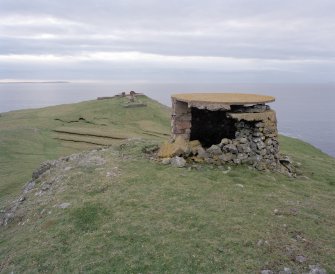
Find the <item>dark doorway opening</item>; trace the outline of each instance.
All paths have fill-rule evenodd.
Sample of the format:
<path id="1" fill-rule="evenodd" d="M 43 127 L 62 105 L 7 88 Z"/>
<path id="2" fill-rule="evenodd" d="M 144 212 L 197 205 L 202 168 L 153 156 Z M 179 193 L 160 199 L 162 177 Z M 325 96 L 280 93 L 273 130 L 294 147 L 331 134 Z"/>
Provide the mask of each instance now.
<path id="1" fill-rule="evenodd" d="M 202 145 L 206 148 L 214 144 L 219 144 L 223 138 L 234 139 L 236 130 L 235 124 L 235 120 L 227 117 L 227 111 L 215 111 L 203 110 L 195 108 L 191 108 L 192 121 L 191 122 L 191 129 L 190 140 L 199 140 Z"/>

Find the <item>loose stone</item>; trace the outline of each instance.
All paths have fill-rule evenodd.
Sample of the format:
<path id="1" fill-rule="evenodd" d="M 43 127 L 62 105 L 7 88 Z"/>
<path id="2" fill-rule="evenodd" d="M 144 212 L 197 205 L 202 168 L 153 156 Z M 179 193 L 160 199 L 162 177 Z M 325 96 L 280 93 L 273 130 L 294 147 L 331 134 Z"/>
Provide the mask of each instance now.
<path id="1" fill-rule="evenodd" d="M 186 160 L 182 157 L 176 156 L 172 158 L 171 161 L 171 165 L 176 167 L 181 168 L 186 166 Z"/>
<path id="2" fill-rule="evenodd" d="M 273 274 L 274 272 L 270 270 L 263 270 L 259 273 L 264 274 Z"/>
<path id="3" fill-rule="evenodd" d="M 170 164 L 171 160 L 171 158 L 163 158 L 161 161 L 162 164 L 166 165 Z"/>
<path id="4" fill-rule="evenodd" d="M 220 155 L 219 158 L 222 162 L 228 162 L 232 160 L 234 158 L 232 153 L 227 153 Z"/>
<path id="5" fill-rule="evenodd" d="M 246 144 L 248 141 L 248 139 L 244 137 L 243 137 L 238 141 L 242 144 Z"/>
<path id="6" fill-rule="evenodd" d="M 197 153 L 200 158 L 205 158 L 203 159 L 209 158 L 209 155 L 205 149 L 201 147 L 199 147 L 197 151 Z"/>
<path id="7" fill-rule="evenodd" d="M 327 274 L 327 271 L 323 268 L 322 268 L 318 265 L 309 265 L 310 270 L 308 274 Z"/>
<path id="8" fill-rule="evenodd" d="M 290 268 L 284 267 L 284 269 L 280 271 L 279 270 L 279 274 L 293 274 L 292 270 Z"/>
<path id="9" fill-rule="evenodd" d="M 220 147 L 216 145 L 212 145 L 211 147 L 207 149 L 207 152 L 211 155 L 221 155 L 222 153 L 222 152 Z"/>
<path id="10" fill-rule="evenodd" d="M 300 262 L 298 263 L 303 263 L 307 260 L 306 257 L 302 256 L 303 255 L 299 255 L 295 257 L 295 261 Z"/>
<path id="11" fill-rule="evenodd" d="M 238 151 L 237 152 L 237 147 L 233 144 L 229 144 L 225 146 L 224 145 L 223 150 L 225 150 L 227 152 L 235 153 L 235 155 Z"/>
<path id="12" fill-rule="evenodd" d="M 230 143 L 231 143 L 231 140 L 227 139 L 228 138 L 223 138 L 220 143 L 221 147 Z"/>
<path id="13" fill-rule="evenodd" d="M 63 203 L 58 206 L 58 207 L 62 209 L 65 209 L 71 206 L 71 203 Z"/>

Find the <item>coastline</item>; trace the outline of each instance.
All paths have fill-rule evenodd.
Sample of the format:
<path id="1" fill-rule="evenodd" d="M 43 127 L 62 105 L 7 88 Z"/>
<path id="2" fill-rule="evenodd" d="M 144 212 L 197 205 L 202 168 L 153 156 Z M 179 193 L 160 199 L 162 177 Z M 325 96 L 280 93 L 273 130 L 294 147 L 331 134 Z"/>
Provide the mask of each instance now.
<path id="1" fill-rule="evenodd" d="M 6 81 L 4 82 L 0 81 L 0 84 L 67 84 L 72 82 L 69 81 Z"/>
<path id="2" fill-rule="evenodd" d="M 124 91 L 133 90 L 137 92 L 142 92 L 151 98 L 167 106 L 171 106 L 171 101 L 170 97 L 172 93 L 193 92 L 225 92 L 254 93 L 274 96 L 277 100 L 271 104 L 271 108 L 275 110 L 277 114 L 279 132 L 285 135 L 301 139 L 312 144 L 326 153 L 335 157 L 335 130 L 331 127 L 332 119 L 335 115 L 335 110 L 332 106 L 332 103 L 335 99 L 335 85 L 325 84 L 316 85 L 298 84 L 238 84 L 187 84 L 165 83 L 159 84 L 137 83 L 91 83 L 63 82 L 59 84 L 55 82 L 51 83 L 45 82 L 40 84 L 35 79 L 33 84 L 26 84 L 22 82 L 17 84 L 13 83 L 5 84 L 0 85 L 0 113 L 4 113 L 16 110 L 45 108 L 46 107 L 67 104 L 78 103 L 83 101 L 94 100 L 98 97 L 109 97 Z"/>

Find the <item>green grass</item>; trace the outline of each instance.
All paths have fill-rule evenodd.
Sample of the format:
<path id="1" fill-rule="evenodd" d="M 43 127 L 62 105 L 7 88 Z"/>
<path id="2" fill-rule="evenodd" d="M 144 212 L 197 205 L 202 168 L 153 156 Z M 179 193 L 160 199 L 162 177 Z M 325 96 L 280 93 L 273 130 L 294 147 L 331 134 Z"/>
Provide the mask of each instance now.
<path id="1" fill-rule="evenodd" d="M 281 150 L 299 164 L 297 178 L 290 178 L 280 174 L 259 172 L 246 166 L 232 166 L 227 175 L 221 168 L 205 165 L 198 169 L 177 168 L 163 165 L 151 160 L 142 152 L 143 148 L 162 141 L 158 139 L 126 142 L 121 146 L 116 145 L 108 149 L 93 152 L 91 156 L 102 157 L 107 161 L 101 166 L 80 165 L 70 161 L 66 164 L 72 169 L 66 170 L 64 166 L 56 167 L 45 174 L 38 180 L 36 189 L 27 195 L 27 199 L 18 210 L 17 216 L 11 224 L 0 231 L 0 272 L 29 273 L 75 273 L 79 272 L 98 273 L 258 273 L 263 269 L 270 269 L 277 273 L 285 267 L 289 267 L 296 273 L 308 272 L 309 265 L 319 264 L 330 273 L 335 273 L 335 212 L 333 208 L 335 189 L 335 160 L 308 144 L 295 139 L 280 136 Z M 49 138 L 53 134 L 45 128 L 45 135 L 38 138 L 45 143 L 45 151 L 51 151 L 49 157 L 56 156 L 55 148 L 62 152 L 76 150 Z M 162 118 L 153 117 L 151 113 L 149 118 L 139 114 L 140 121 L 156 121 L 168 127 L 168 114 L 162 114 Z M 152 131 L 161 131 L 148 122 L 134 122 L 133 131 L 140 135 L 141 129 L 135 126 L 152 127 Z M 44 182 L 53 182 L 51 191 L 40 196 L 35 194 Z M 12 162 L 14 144 L 3 158 Z M 297 255 L 304 255 L 308 260 L 302 264 L 295 261 Z M 58 208 L 61 203 L 71 203 L 70 207 L 64 209 Z M 31 155 L 27 159 L 39 160 L 44 157 Z M 18 194 L 17 188 L 13 188 L 13 193 Z M 39 143 L 35 150 L 41 148 Z"/>
<path id="2" fill-rule="evenodd" d="M 96 203 L 86 203 L 81 207 L 76 209 L 72 212 L 71 217 L 73 220 L 76 229 L 81 230 L 85 232 L 97 230 L 98 229 L 102 222 L 102 216 L 107 214 L 106 213 L 106 209 L 101 205 Z"/>
<path id="3" fill-rule="evenodd" d="M 103 137 L 139 137 L 157 140 L 166 139 L 169 132 L 169 109 L 144 96 L 140 99 L 148 106 L 143 108 L 123 108 L 122 104 L 128 99 L 122 98 L 116 98 L 109 100 L 89 101 L 76 104 L 55 106 L 34 110 L 24 110 L 5 113 L 0 116 L 0 206 L 12 199 L 26 181 L 30 178 L 32 171 L 43 161 L 55 158 L 94 147 L 100 144 L 105 145 L 118 144 L 123 140 Z M 78 133 L 78 135 L 53 132 L 55 130 L 67 131 L 71 133 Z"/>

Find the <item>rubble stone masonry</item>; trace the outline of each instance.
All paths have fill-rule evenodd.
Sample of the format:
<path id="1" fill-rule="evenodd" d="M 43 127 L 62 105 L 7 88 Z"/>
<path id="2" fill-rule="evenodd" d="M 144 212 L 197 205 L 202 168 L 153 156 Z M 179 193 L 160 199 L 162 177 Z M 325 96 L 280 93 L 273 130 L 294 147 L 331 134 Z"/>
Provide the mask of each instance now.
<path id="1" fill-rule="evenodd" d="M 179 156 L 190 159 L 196 162 L 206 162 L 216 164 L 221 164 L 232 163 L 237 164 L 244 163 L 252 165 L 260 170 L 274 170 L 278 169 L 279 163 L 279 149 L 276 114 L 275 111 L 271 110 L 269 106 L 264 104 L 244 105 L 234 105 L 220 109 L 212 110 L 206 109 L 206 104 L 198 104 L 196 108 L 202 110 L 204 114 L 210 115 L 215 118 L 216 113 L 215 123 L 211 123 L 210 118 L 202 120 L 197 124 L 192 118 L 192 106 L 186 102 L 179 101 L 173 98 L 172 103 L 173 108 L 171 121 L 172 133 L 172 144 L 177 139 L 183 139 L 185 144 L 196 141 L 197 147 L 179 148 Z M 230 138 L 225 137 L 225 125 L 229 125 Z M 205 143 L 201 141 L 201 134 L 209 136 Z M 210 143 L 211 139 L 210 131 L 215 135 L 213 139 L 215 143 Z M 176 155 L 163 155 L 161 157 L 172 157 Z M 191 132 L 197 128 L 197 134 Z M 225 122 L 224 119 L 228 119 L 229 123 Z M 200 136 L 196 139 L 191 136 Z M 233 137 L 230 136 L 233 129 Z M 200 131 L 203 126 L 204 130 Z"/>

